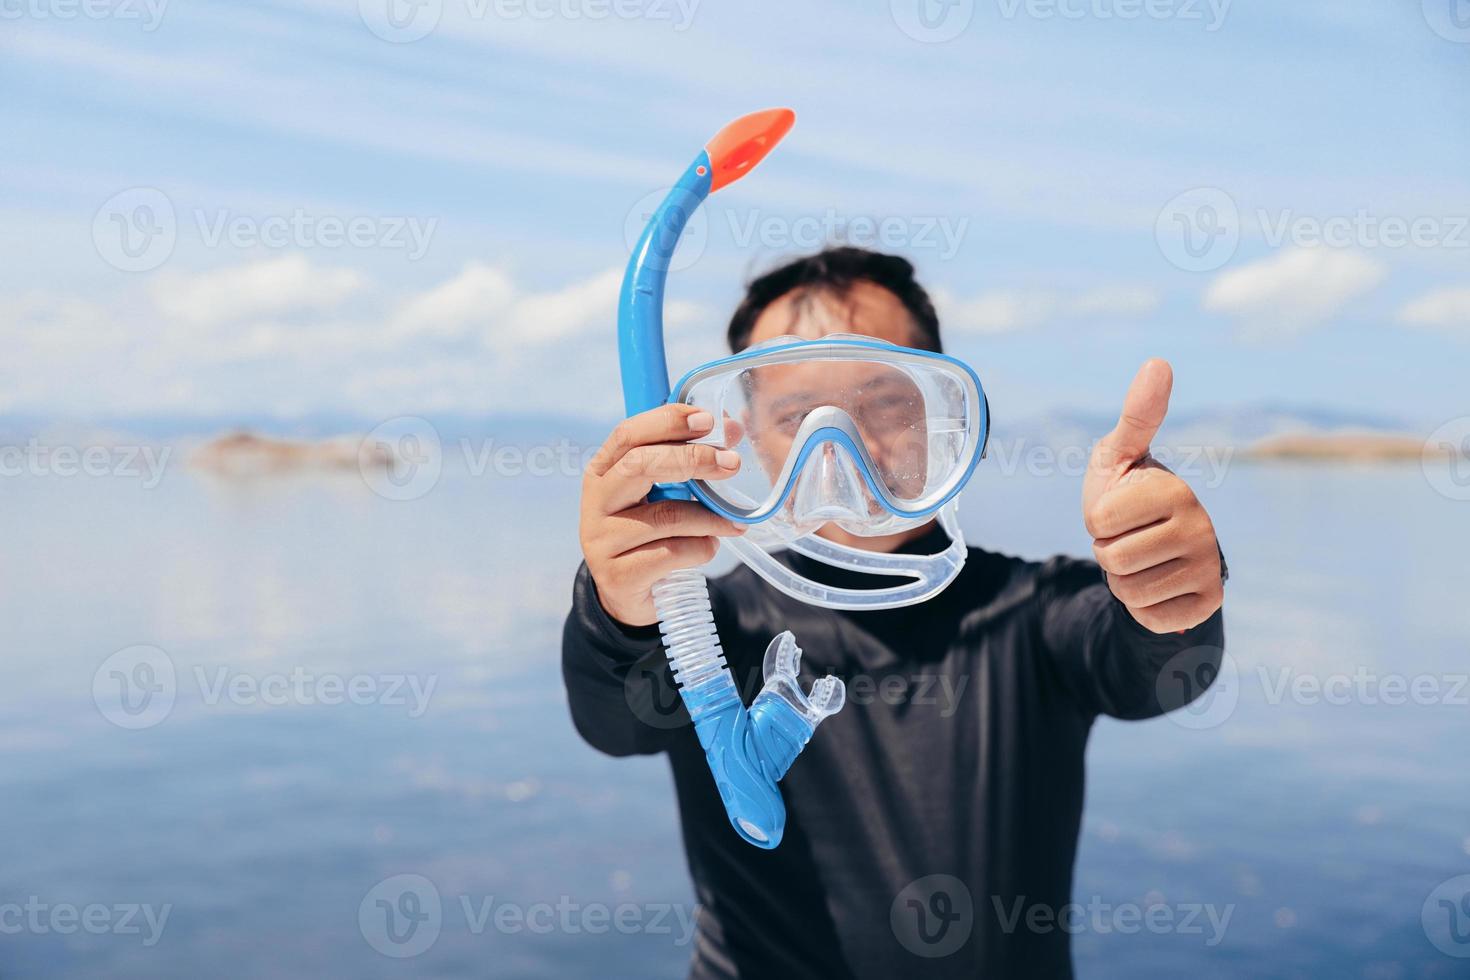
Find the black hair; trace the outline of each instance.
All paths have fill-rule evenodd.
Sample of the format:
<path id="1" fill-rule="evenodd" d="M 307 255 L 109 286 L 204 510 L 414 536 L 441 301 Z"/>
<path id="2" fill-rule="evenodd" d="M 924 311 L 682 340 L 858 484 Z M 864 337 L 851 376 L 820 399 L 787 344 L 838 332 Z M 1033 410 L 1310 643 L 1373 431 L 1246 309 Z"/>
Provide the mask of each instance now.
<path id="1" fill-rule="evenodd" d="M 869 282 L 891 292 L 910 314 L 917 337 L 916 347 L 942 352 L 938 319 L 930 294 L 914 279 L 914 266 L 904 258 L 856 247 L 843 246 L 828 248 L 820 252 L 794 260 L 760 276 L 748 284 L 745 296 L 731 317 L 726 337 L 733 353 L 748 347 L 756 320 L 769 305 L 787 294 L 796 292 L 798 302 L 808 297 L 825 294 L 842 298 L 858 281 Z"/>

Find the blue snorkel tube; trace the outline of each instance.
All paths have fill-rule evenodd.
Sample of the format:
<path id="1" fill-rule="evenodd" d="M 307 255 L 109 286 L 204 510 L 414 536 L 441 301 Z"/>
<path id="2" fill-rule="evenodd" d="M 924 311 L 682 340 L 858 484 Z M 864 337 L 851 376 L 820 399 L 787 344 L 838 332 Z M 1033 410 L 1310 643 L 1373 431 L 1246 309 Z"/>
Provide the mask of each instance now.
<path id="1" fill-rule="evenodd" d="M 713 620 L 706 579 L 697 568 L 673 572 L 653 587 L 653 597 L 670 665 L 733 828 L 747 842 L 766 849 L 777 847 L 785 830 L 785 806 L 777 786 L 822 719 L 841 709 L 846 692 L 839 678 L 821 678 L 806 695 L 796 681 L 801 652 L 789 630 L 776 636 L 764 659 L 765 685 L 747 710 L 724 658 Z M 621 288 L 618 319 L 620 366 L 626 413 L 630 417 L 665 404 L 670 394 L 664 347 L 663 316 L 665 282 L 675 248 L 691 215 L 710 193 L 748 173 L 791 128 L 795 115 L 790 109 L 769 109 L 742 117 L 722 129 L 697 156 L 653 214 L 634 248 Z M 693 499 L 690 490 L 678 484 L 655 486 L 648 499 Z"/>

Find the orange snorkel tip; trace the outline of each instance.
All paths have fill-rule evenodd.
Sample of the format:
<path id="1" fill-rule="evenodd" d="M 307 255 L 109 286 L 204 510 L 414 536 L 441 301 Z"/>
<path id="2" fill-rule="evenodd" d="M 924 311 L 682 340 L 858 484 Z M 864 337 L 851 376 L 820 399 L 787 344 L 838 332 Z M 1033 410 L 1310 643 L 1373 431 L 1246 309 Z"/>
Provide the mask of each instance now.
<path id="1" fill-rule="evenodd" d="M 755 112 L 738 118 L 721 129 L 706 145 L 705 149 L 711 164 L 711 193 L 737 180 L 753 169 L 790 130 L 795 122 L 795 112 L 788 108 L 773 108 Z"/>

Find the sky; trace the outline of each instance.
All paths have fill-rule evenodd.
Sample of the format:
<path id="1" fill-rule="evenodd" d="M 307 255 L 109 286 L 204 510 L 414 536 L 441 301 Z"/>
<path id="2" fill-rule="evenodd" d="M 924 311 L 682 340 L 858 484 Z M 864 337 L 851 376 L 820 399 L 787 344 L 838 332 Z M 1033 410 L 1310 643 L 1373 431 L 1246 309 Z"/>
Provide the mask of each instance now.
<path id="1" fill-rule="evenodd" d="M 619 404 L 613 319 L 620 273 L 644 214 L 724 122 L 754 109 L 789 104 L 799 116 L 791 134 L 755 173 L 711 198 L 676 261 L 669 292 L 669 361 L 677 373 L 719 354 L 727 317 L 749 276 L 834 240 L 907 255 L 938 299 L 948 349 L 977 368 L 997 412 L 1115 411 L 1136 365 L 1154 355 L 1175 363 L 1175 411 L 1273 404 L 1382 414 L 1428 428 L 1470 412 L 1470 2 L 1456 0 L 874 0 L 806 3 L 697 0 L 0 0 L 0 345 L 0 414 L 71 418 L 452 414 L 615 416 Z"/>

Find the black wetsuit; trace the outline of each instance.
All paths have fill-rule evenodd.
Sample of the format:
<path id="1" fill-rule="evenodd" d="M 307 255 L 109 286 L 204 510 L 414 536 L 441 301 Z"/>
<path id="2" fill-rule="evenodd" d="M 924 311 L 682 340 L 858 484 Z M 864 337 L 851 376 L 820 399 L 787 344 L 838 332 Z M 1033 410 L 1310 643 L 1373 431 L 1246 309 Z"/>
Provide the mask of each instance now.
<path id="1" fill-rule="evenodd" d="M 691 971 L 693 978 L 923 977 L 1069 977 L 1069 931 L 1026 925 L 1033 906 L 1060 915 L 1069 898 L 1084 794 L 1084 748 L 1096 716 L 1149 718 L 1193 698 L 1212 679 L 1223 645 L 1222 612 L 1183 634 L 1156 635 L 1139 626 L 1108 590 L 1096 564 L 1062 557 L 1039 564 L 971 548 L 963 572 L 939 597 L 918 606 L 867 613 L 835 612 L 788 599 L 743 567 L 710 583 L 719 635 L 747 704 L 760 687 L 760 662 L 770 638 L 789 627 L 803 650 L 803 685 L 830 671 L 848 682 L 848 706 L 824 722 L 781 784 L 789 813 L 783 841 L 776 850 L 764 851 L 742 841 L 730 827 L 700 747 L 671 683 L 655 627 L 625 628 L 603 613 L 586 566 L 580 570 L 564 635 L 563 666 L 573 721 L 590 745 L 613 756 L 667 752 L 672 766 L 688 863 L 702 909 Z M 842 583 L 846 576 L 797 556 L 789 558 L 807 576 Z M 938 529 L 909 547 L 930 554 L 946 543 Z"/>

